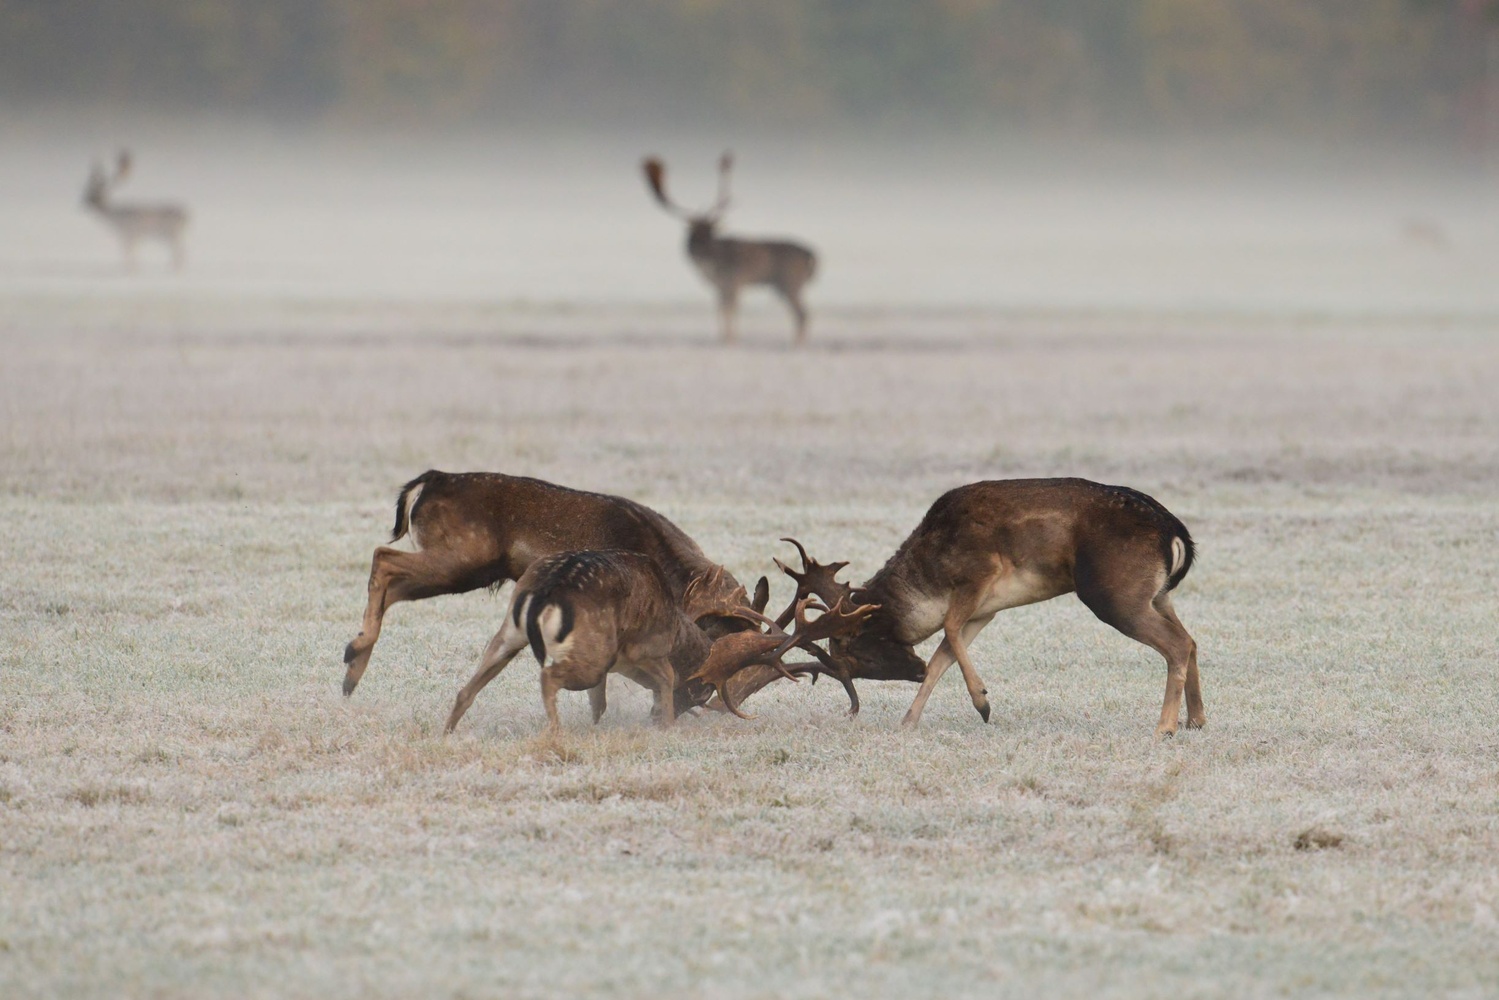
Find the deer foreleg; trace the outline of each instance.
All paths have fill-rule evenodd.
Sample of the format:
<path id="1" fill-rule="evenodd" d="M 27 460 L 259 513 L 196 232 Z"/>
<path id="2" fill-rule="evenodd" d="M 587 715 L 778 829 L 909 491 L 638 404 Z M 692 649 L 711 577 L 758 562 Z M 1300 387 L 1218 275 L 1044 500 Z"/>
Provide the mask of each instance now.
<path id="1" fill-rule="evenodd" d="M 963 658 L 967 658 L 966 643 L 972 640 L 994 616 L 990 615 L 966 623 L 961 627 L 961 635 L 950 629 L 928 663 L 922 683 L 914 700 L 902 722 L 903 727 L 914 727 L 918 725 L 927 700 L 946 669 L 956 661 L 961 663 L 954 650 L 953 638 L 958 638 L 963 647 Z M 965 678 L 977 709 L 982 702 L 980 713 L 987 723 L 989 712 L 986 694 L 975 670 L 972 682 L 967 679 L 972 668 L 971 663 L 964 669 Z M 975 681 L 978 688 L 978 695 L 974 696 Z"/>
<path id="2" fill-rule="evenodd" d="M 964 623 L 959 627 L 950 621 L 945 632 L 945 639 L 960 667 L 973 704 L 985 723 L 989 722 L 990 710 L 986 688 L 973 663 L 967 646 L 993 618 L 993 614 L 979 618 L 975 618 Z"/>
<path id="3" fill-rule="evenodd" d="M 607 708 L 606 679 L 588 691 L 590 707 L 594 724 L 597 725 L 605 713 Z"/>
<path id="4" fill-rule="evenodd" d="M 656 703 L 658 708 L 657 721 L 663 728 L 672 726 L 676 718 L 674 696 L 676 673 L 668 658 L 663 657 L 654 661 L 648 661 L 641 665 L 641 673 L 652 680 L 656 696 Z"/>
<path id="5" fill-rule="evenodd" d="M 918 725 L 925 705 L 937 682 L 954 661 L 950 644 L 944 639 L 928 662 L 923 680 L 916 696 L 902 721 L 902 727 L 914 728 Z"/>

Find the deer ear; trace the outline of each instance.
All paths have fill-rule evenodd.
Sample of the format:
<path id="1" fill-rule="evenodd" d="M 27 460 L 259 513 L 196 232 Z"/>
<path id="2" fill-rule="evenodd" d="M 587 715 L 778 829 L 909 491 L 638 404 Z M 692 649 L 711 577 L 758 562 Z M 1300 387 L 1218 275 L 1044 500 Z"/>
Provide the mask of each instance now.
<path id="1" fill-rule="evenodd" d="M 770 594 L 768 578 L 762 575 L 756 585 L 754 599 L 752 605 L 753 610 L 762 614 L 768 602 Z"/>

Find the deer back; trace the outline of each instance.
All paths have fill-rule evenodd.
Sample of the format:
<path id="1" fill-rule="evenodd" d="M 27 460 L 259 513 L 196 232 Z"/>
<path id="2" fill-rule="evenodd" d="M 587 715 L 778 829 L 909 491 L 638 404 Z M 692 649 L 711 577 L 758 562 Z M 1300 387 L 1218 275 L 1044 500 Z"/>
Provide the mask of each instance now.
<path id="1" fill-rule="evenodd" d="M 857 591 L 859 600 L 880 603 L 879 625 L 902 642 L 917 643 L 937 630 L 951 594 L 1003 570 L 1013 593 L 995 595 L 1001 606 L 1011 607 L 1059 596 L 1075 589 L 1078 567 L 1122 566 L 1160 572 L 1162 588 L 1169 590 L 1184 577 L 1192 562 L 1193 544 L 1185 526 L 1161 504 L 1140 491 L 1073 478 L 986 481 L 958 487 L 940 497 L 887 563 Z"/>
<path id="2" fill-rule="evenodd" d="M 471 589 L 519 578 L 536 559 L 558 552 L 613 549 L 640 553 L 657 562 L 674 599 L 679 599 L 692 579 L 714 566 L 692 539 L 663 515 L 626 498 L 572 489 L 536 479 L 493 473 L 448 473 L 432 470 L 406 484 L 398 500 L 393 540 L 409 532 L 420 549 L 453 551 L 455 564 L 462 564 Z"/>
<path id="3" fill-rule="evenodd" d="M 536 561 L 519 579 L 511 610 L 515 626 L 523 627 L 535 655 L 545 663 L 548 643 L 564 644 L 571 638 L 589 648 L 586 654 L 605 668 L 624 647 L 653 639 L 669 644 L 675 637 L 679 612 L 662 570 L 648 556 L 623 550 L 592 550 L 552 554 Z M 550 636 L 543 637 L 542 617 L 555 609 L 555 623 Z"/>

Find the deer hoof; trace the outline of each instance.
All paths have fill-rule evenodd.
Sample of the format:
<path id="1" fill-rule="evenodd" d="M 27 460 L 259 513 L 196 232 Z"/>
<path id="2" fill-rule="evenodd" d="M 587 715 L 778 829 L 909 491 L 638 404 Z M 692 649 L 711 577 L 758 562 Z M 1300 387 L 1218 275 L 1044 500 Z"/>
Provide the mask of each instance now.
<path id="1" fill-rule="evenodd" d="M 982 705 L 976 707 L 984 723 L 988 724 L 990 717 L 990 707 L 987 702 Z"/>
<path id="2" fill-rule="evenodd" d="M 347 664 L 351 663 L 358 655 L 354 640 L 347 644 L 344 654 L 343 662 Z"/>
<path id="3" fill-rule="evenodd" d="M 1204 728 L 1206 720 L 1205 717 L 1197 717 L 1195 718 L 1189 718 L 1186 724 L 1186 728 L 1193 729 L 1200 729 Z"/>

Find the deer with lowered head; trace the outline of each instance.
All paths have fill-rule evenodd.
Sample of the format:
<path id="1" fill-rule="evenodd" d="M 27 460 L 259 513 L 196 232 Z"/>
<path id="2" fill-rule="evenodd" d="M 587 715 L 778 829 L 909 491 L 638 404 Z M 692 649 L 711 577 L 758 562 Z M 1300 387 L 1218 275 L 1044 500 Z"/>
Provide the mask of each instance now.
<path id="1" fill-rule="evenodd" d="M 718 568 L 689 536 L 660 513 L 626 498 L 572 489 L 532 478 L 492 473 L 451 473 L 429 470 L 404 485 L 396 501 L 392 543 L 409 536 L 414 551 L 381 546 L 373 553 L 367 603 L 360 632 L 346 647 L 343 693 L 351 696 L 363 676 L 382 628 L 384 614 L 395 603 L 500 586 L 521 577 L 536 560 L 555 553 L 591 549 L 621 549 L 650 557 L 660 568 L 673 599 L 680 602 L 690 581 Z M 746 627 L 737 618 L 706 616 L 701 620 L 711 634 Z M 732 575 L 723 570 L 718 582 L 727 593 L 739 587 Z"/>
<path id="2" fill-rule="evenodd" d="M 918 681 L 921 686 L 902 724 L 916 726 L 935 685 L 954 661 L 960 667 L 974 707 L 987 723 L 991 711 L 986 690 L 968 650 L 972 641 L 999 611 L 1043 601 L 1072 592 L 1102 621 L 1164 656 L 1168 676 L 1156 735 L 1175 735 L 1185 694 L 1188 728 L 1205 725 L 1195 642 L 1178 619 L 1169 596 L 1193 565 L 1194 545 L 1187 528 L 1158 501 L 1136 490 L 1072 478 L 987 481 L 959 487 L 941 496 L 885 565 L 863 585 L 854 587 L 835 580 L 845 563 L 819 564 L 796 542 L 804 563 L 800 573 L 781 566 L 798 584 L 798 595 L 815 594 L 825 602 L 878 605 L 853 633 L 833 638 L 827 650 L 841 677 Z M 913 646 L 940 631 L 943 641 L 925 664 Z M 753 689 L 743 685 L 741 698 Z"/>
<path id="3" fill-rule="evenodd" d="M 627 677 L 654 691 L 658 722 L 670 726 L 679 712 L 706 705 L 716 693 L 723 709 L 744 717 L 726 683 L 751 666 L 796 679 L 780 658 L 797 646 L 826 661 L 826 653 L 815 645 L 816 640 L 846 633 L 874 609 L 837 607 L 823 610 L 809 598 L 794 599 L 789 614 L 798 624 L 789 634 L 752 606 L 746 593 L 718 566 L 692 579 L 680 601 L 673 596 L 666 576 L 653 560 L 637 552 L 607 550 L 558 553 L 538 560 L 519 578 L 503 626 L 488 644 L 477 672 L 458 694 L 445 727 L 450 734 L 478 695 L 528 644 L 541 664 L 542 697 L 550 728 L 560 728 L 556 697 L 559 690 L 588 690 L 595 724 L 606 709 L 605 680 L 611 671 Z M 747 628 L 713 639 L 701 624 L 707 617 L 741 619 Z M 817 619 L 807 620 L 809 607 L 824 611 Z"/>
<path id="4" fill-rule="evenodd" d="M 716 203 L 705 212 L 693 213 L 674 204 L 665 190 L 665 164 L 657 157 L 646 158 L 643 167 L 649 186 L 659 204 L 669 213 L 686 220 L 688 228 L 686 247 L 689 258 L 717 292 L 723 342 L 732 343 L 736 338 L 735 322 L 739 292 L 744 286 L 758 284 L 771 286 L 785 301 L 795 320 L 795 344 L 800 345 L 806 341 L 807 313 L 801 293 L 816 271 L 816 256 L 809 248 L 791 241 L 731 238 L 719 235 L 717 227 L 730 204 L 729 183 L 733 157 L 726 151 L 719 161 L 719 189 Z"/>
<path id="5" fill-rule="evenodd" d="M 126 264 L 132 269 L 135 264 L 135 251 L 137 244 L 144 240 L 161 241 L 169 250 L 174 268 L 180 268 L 184 259 L 182 235 L 188 221 L 188 212 L 182 205 L 174 203 L 119 202 L 112 200 L 113 191 L 130 175 L 132 160 L 129 150 L 123 150 L 118 154 L 113 172 L 108 174 L 98 162 L 93 165 L 84 192 L 83 203 L 115 231 L 120 240 Z"/>

